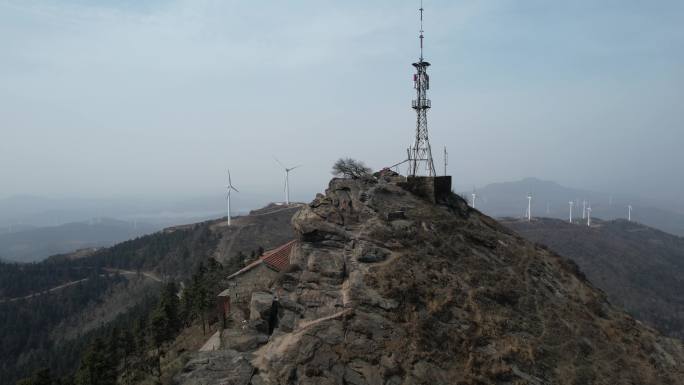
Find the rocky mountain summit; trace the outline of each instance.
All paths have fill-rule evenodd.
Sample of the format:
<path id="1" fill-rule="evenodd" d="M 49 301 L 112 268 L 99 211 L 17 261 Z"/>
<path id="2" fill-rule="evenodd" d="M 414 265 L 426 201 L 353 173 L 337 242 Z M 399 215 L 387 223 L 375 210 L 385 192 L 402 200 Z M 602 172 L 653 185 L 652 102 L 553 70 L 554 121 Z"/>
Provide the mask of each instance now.
<path id="1" fill-rule="evenodd" d="M 592 286 L 573 263 L 514 234 L 494 220 L 469 207 L 463 200 L 453 194 L 435 204 L 417 194 L 399 177 L 382 177 L 375 179 L 332 179 L 328 189 L 294 216 L 293 225 L 298 241 L 291 256 L 291 266 L 272 283 L 270 292 L 254 293 L 247 318 L 223 332 L 219 350 L 199 352 L 175 379 L 178 384 L 358 384 L 684 384 L 684 348 L 679 341 L 663 337 L 607 303 L 605 294 Z"/>

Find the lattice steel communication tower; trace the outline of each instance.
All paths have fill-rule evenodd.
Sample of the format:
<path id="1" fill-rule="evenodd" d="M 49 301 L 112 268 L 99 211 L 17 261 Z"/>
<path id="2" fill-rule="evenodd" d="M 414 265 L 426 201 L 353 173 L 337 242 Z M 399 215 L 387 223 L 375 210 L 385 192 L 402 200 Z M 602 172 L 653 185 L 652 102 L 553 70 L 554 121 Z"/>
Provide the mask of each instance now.
<path id="1" fill-rule="evenodd" d="M 427 68 L 431 64 L 423 59 L 423 41 L 424 37 L 423 24 L 423 6 L 421 0 L 420 15 L 420 60 L 412 65 L 417 69 L 414 75 L 414 87 L 416 91 L 416 99 L 412 101 L 412 108 L 417 112 L 416 135 L 414 143 L 412 147 L 408 149 L 408 161 L 409 165 L 408 176 L 414 176 L 423 175 L 423 173 L 428 176 L 436 176 L 428 135 L 427 113 L 431 106 L 431 102 L 426 95 L 429 88 L 429 77 L 427 73 Z"/>

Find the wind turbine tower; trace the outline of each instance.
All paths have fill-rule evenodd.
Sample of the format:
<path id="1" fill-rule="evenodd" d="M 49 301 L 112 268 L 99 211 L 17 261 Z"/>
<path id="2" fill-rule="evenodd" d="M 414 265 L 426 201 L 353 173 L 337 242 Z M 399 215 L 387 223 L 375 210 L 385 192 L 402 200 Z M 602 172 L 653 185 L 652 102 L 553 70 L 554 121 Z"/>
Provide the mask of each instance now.
<path id="1" fill-rule="evenodd" d="M 428 134 L 427 112 L 431 107 L 431 102 L 427 95 L 429 88 L 429 78 L 427 69 L 431 64 L 423 59 L 423 42 L 424 38 L 423 23 L 423 6 L 421 0 L 420 15 L 420 31 L 419 35 L 420 45 L 420 59 L 412 65 L 416 68 L 416 72 L 413 77 L 414 88 L 416 91 L 416 98 L 412 102 L 412 108 L 416 111 L 417 117 L 414 144 L 408 150 L 408 164 L 409 162 L 408 176 L 417 176 L 424 173 L 427 176 L 431 177 L 436 176 Z"/>
<path id="2" fill-rule="evenodd" d="M 587 206 L 586 208 L 587 201 L 585 200 L 583 200 L 583 206 L 582 219 L 585 219 L 586 217 Z"/>
<path id="3" fill-rule="evenodd" d="M 630 205 L 632 204 L 628 205 L 628 221 L 632 222 L 631 221 L 631 215 L 632 209 L 632 205 Z"/>
<path id="4" fill-rule="evenodd" d="M 228 185 L 226 186 L 227 190 L 227 226 L 231 226 L 231 192 L 234 191 L 239 192 L 232 184 L 231 175 L 229 169 L 228 171 Z"/>
<path id="5" fill-rule="evenodd" d="M 299 165 L 292 167 L 287 167 L 283 164 L 276 158 L 276 162 L 284 169 L 285 173 L 285 182 L 284 187 L 285 197 L 285 201 L 286 205 L 290 205 L 289 192 L 289 172 L 290 172 L 297 168 L 301 167 L 301 165 Z"/>
<path id="6" fill-rule="evenodd" d="M 528 194 L 527 199 L 528 197 L 528 201 L 527 216 L 528 222 L 531 221 L 531 202 L 532 198 L 531 194 Z"/>
<path id="7" fill-rule="evenodd" d="M 476 206 L 476 199 L 477 195 L 475 190 L 473 190 L 472 195 L 472 205 L 471 203 L 472 208 L 475 208 Z"/>
<path id="8" fill-rule="evenodd" d="M 589 206 L 586 211 L 587 211 L 587 226 L 590 227 L 591 225 L 591 212 L 592 210 L 590 206 Z"/>
<path id="9" fill-rule="evenodd" d="M 574 203 L 573 201 L 569 201 L 569 223 L 572 223 L 573 205 Z"/>

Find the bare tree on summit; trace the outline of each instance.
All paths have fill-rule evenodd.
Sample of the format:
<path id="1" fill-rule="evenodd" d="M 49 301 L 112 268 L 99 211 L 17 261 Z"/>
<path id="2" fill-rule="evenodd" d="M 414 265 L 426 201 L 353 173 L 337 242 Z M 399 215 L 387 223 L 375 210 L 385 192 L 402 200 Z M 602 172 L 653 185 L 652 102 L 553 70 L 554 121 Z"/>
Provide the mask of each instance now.
<path id="1" fill-rule="evenodd" d="M 339 158 L 334 164 L 331 173 L 336 176 L 341 177 L 356 179 L 366 177 L 370 175 L 371 169 L 362 162 L 351 158 Z"/>

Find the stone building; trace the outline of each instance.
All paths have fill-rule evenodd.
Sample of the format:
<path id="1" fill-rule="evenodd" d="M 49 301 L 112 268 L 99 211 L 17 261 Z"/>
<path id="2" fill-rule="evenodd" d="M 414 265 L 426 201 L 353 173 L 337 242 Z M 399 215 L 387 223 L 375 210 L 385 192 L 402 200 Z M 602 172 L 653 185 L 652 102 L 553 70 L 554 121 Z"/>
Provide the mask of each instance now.
<path id="1" fill-rule="evenodd" d="M 226 316 L 231 312 L 231 306 L 243 305 L 247 306 L 250 301 L 252 293 L 262 291 L 267 291 L 276 277 L 290 265 L 290 255 L 294 246 L 297 241 L 293 240 L 277 248 L 267 251 L 255 261 L 246 266 L 228 277 L 225 283 L 227 288 L 218 295 L 219 303 L 222 307 L 223 315 Z"/>

